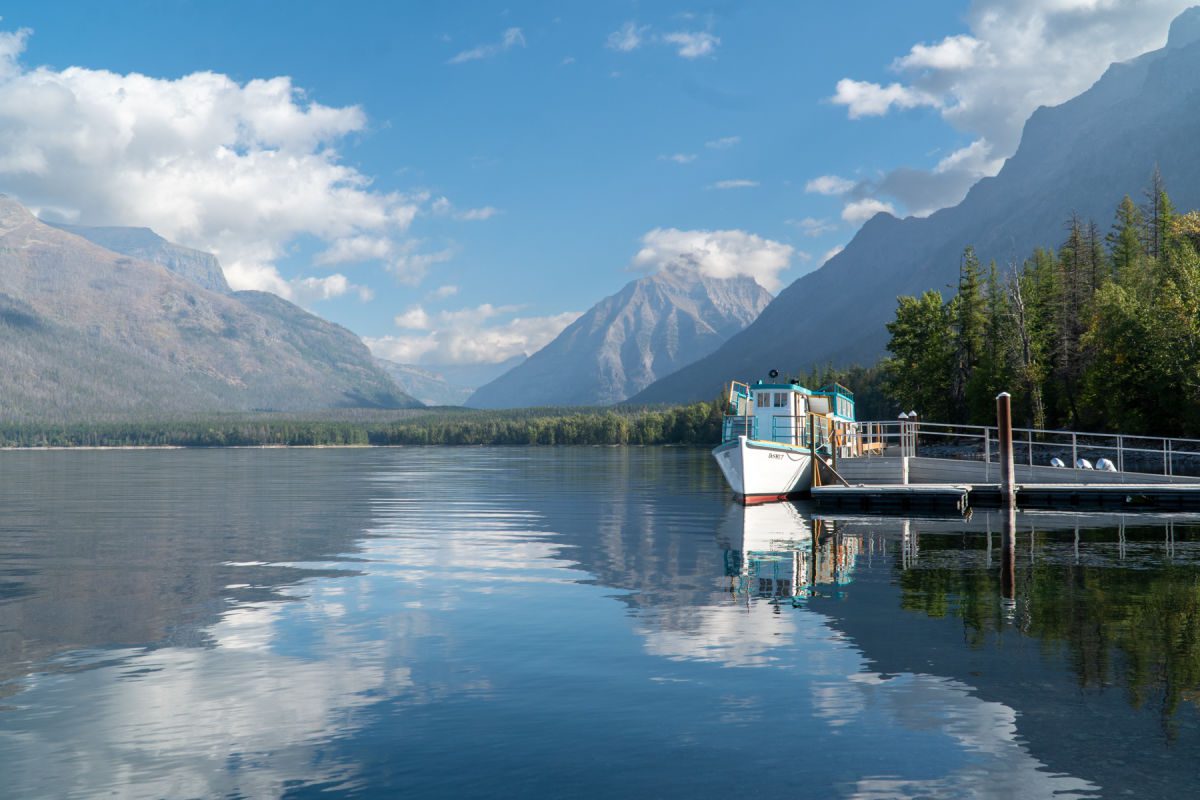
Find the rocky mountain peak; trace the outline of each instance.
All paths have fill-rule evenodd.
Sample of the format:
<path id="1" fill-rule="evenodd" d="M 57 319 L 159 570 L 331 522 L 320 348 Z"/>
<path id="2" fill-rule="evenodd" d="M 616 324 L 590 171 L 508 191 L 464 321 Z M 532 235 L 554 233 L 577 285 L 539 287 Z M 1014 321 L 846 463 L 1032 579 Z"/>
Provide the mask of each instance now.
<path id="1" fill-rule="evenodd" d="M 749 277 L 715 278 L 701 275 L 694 267 L 672 267 L 632 281 L 615 294 L 600 301 L 549 344 L 520 365 L 475 392 L 466 404 L 486 408 L 559 405 L 600 405 L 620 402 L 664 375 L 711 352 L 750 323 L 771 300 L 771 295 Z"/>
<path id="2" fill-rule="evenodd" d="M 1180 14 L 1173 20 L 1169 30 L 1167 45 L 1168 50 L 1187 46 L 1200 41 L 1200 6 L 1193 6 Z"/>

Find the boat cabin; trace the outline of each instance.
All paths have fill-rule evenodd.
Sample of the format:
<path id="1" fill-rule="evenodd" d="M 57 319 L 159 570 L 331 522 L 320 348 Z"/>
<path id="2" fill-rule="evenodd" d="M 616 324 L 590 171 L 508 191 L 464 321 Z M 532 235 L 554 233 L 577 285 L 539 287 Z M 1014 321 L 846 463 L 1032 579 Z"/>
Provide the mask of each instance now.
<path id="1" fill-rule="evenodd" d="M 845 446 L 855 432 L 854 395 L 847 388 L 835 383 L 814 391 L 795 383 L 768 383 L 760 381 L 755 384 L 733 382 L 730 386 L 730 407 L 724 423 L 723 441 L 733 441 L 744 434 L 748 439 L 805 448 L 815 447 L 829 454 L 833 447 Z"/>

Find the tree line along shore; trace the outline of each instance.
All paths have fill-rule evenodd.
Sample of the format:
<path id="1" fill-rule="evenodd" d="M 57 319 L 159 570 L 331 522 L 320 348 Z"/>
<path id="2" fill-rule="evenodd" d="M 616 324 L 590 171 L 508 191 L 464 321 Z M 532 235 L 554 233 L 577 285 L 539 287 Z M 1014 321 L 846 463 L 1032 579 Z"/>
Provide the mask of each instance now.
<path id="1" fill-rule="evenodd" d="M 109 421 L 75 424 L 31 423 L 0 425 L 0 447 L 19 448 L 120 447 L 384 446 L 413 445 L 701 445 L 719 441 L 724 410 L 719 400 L 667 408 L 574 409 L 525 409 L 509 411 L 476 411 L 464 409 L 435 409 L 406 411 L 401 417 L 383 412 L 343 413 L 332 419 L 307 419 L 294 415 L 271 414 L 162 421 Z"/>

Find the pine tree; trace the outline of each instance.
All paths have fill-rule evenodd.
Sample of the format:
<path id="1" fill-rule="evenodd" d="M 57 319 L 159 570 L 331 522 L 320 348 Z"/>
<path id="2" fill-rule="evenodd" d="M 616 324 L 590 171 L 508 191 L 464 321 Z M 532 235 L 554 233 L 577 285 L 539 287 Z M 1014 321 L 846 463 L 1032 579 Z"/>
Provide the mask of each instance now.
<path id="1" fill-rule="evenodd" d="M 1115 220 L 1107 239 L 1115 278 L 1123 285 L 1130 286 L 1144 268 L 1146 252 L 1140 235 L 1146 224 L 1142 214 L 1127 193 L 1118 207 Z"/>
<path id="2" fill-rule="evenodd" d="M 952 389 L 952 420 L 963 421 L 967 415 L 967 388 L 983 350 L 987 317 L 985 299 L 982 292 L 982 272 L 978 258 L 973 247 L 967 246 L 960 260 L 960 270 L 957 293 L 949 305 L 949 314 L 954 331 L 955 354 Z"/>

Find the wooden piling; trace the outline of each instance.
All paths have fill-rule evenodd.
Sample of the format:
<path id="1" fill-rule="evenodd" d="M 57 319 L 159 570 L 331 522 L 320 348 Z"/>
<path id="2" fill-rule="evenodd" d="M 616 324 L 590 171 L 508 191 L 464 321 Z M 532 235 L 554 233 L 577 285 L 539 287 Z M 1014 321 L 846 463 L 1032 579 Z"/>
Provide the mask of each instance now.
<path id="1" fill-rule="evenodd" d="M 1001 476 L 1001 498 L 1003 506 L 1007 509 L 1015 507 L 1016 497 L 1014 474 L 1014 463 L 1011 412 L 1011 396 L 1006 392 L 1002 392 L 996 397 L 997 419 Z"/>

